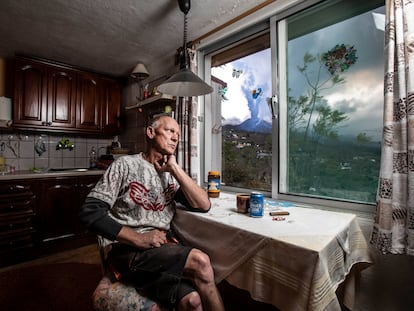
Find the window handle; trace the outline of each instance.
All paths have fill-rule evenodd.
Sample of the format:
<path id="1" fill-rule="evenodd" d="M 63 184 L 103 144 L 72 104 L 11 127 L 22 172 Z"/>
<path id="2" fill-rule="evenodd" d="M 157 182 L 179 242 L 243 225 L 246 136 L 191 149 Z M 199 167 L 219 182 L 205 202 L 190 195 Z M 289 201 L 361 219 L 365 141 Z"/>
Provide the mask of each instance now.
<path id="1" fill-rule="evenodd" d="M 278 99 L 277 95 L 273 95 L 268 101 L 269 109 L 271 110 L 272 118 L 273 119 L 277 118 L 278 110 Z"/>

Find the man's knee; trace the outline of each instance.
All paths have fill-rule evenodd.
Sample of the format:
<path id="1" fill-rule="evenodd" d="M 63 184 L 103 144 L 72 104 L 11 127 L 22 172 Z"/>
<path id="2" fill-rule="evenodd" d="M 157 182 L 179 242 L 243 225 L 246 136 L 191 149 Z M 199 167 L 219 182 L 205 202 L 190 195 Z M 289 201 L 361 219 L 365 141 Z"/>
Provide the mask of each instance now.
<path id="1" fill-rule="evenodd" d="M 179 310 L 194 310 L 192 311 L 202 310 L 202 306 L 201 299 L 198 293 L 199 292 L 193 291 L 186 295 L 180 300 L 179 305 Z"/>
<path id="2" fill-rule="evenodd" d="M 201 269 L 207 269 L 211 268 L 211 264 L 209 256 L 205 253 L 197 249 L 192 249 L 188 256 L 190 261 L 192 265 L 199 267 Z"/>
<path id="3" fill-rule="evenodd" d="M 193 271 L 196 275 L 197 276 L 205 281 L 212 281 L 214 278 L 213 268 L 212 268 L 209 256 L 203 252 L 197 249 L 192 249 L 189 255 L 187 260 L 186 267 L 189 271 Z"/>

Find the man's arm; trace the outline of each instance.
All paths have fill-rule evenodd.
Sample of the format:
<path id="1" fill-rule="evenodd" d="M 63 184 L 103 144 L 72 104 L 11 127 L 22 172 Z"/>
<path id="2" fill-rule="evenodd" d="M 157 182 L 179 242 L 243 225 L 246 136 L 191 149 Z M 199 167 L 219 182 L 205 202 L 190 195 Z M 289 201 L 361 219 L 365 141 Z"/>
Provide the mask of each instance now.
<path id="1" fill-rule="evenodd" d="M 171 155 L 165 163 L 161 166 L 157 161 L 154 165 L 158 171 L 168 171 L 173 175 L 180 185 L 180 187 L 186 198 L 191 207 L 205 211 L 209 210 L 211 205 L 206 191 L 205 191 L 191 179 L 191 177 L 177 164 L 175 156 Z"/>
<path id="2" fill-rule="evenodd" d="M 153 230 L 143 233 L 139 233 L 128 227 L 121 225 L 108 215 L 109 204 L 98 199 L 90 197 L 87 197 L 79 213 L 79 216 L 82 222 L 90 229 L 96 233 L 111 240 L 116 240 L 122 243 L 127 244 L 142 249 L 146 249 L 154 247 L 158 247 L 167 242 L 166 232 L 158 230 Z"/>
<path id="3" fill-rule="evenodd" d="M 111 240 L 115 240 L 121 230 L 122 225 L 117 222 L 108 215 L 109 208 L 110 208 L 109 204 L 101 200 L 91 197 L 87 197 L 79 213 L 79 217 L 81 221 L 86 227 L 90 229 L 94 232 L 107 238 Z"/>

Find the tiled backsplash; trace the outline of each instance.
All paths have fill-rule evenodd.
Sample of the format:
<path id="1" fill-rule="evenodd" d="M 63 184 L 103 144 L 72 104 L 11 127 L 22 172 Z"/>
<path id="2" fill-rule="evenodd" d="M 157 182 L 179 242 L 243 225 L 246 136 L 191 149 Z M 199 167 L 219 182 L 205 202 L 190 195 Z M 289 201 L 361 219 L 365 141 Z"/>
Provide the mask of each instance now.
<path id="1" fill-rule="evenodd" d="M 111 145 L 112 139 L 105 139 L 94 137 L 86 137 L 56 134 L 38 134 L 0 131 L 0 136 L 1 156 L 6 157 L 6 165 L 14 167 L 16 171 L 23 170 L 55 168 L 84 167 L 89 167 L 89 153 L 94 146 L 98 156 L 106 153 L 107 147 Z M 73 142 L 75 147 L 71 150 L 67 149 L 56 150 L 57 143 L 65 138 Z"/>

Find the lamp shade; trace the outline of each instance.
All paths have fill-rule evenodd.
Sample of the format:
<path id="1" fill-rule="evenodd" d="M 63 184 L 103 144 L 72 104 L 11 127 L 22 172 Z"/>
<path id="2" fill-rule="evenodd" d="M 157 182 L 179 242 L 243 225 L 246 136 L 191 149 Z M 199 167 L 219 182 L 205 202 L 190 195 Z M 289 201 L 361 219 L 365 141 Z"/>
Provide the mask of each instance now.
<path id="1" fill-rule="evenodd" d="M 187 68 L 185 68 L 176 73 L 163 83 L 157 87 L 158 91 L 164 94 L 169 95 L 181 97 L 190 96 L 195 96 L 204 95 L 212 92 L 213 88 L 207 84 L 195 74 Z"/>
<path id="2" fill-rule="evenodd" d="M 141 63 L 138 63 L 134 68 L 131 73 L 131 76 L 132 78 L 141 80 L 147 78 L 149 75 L 149 73 L 145 65 Z"/>

